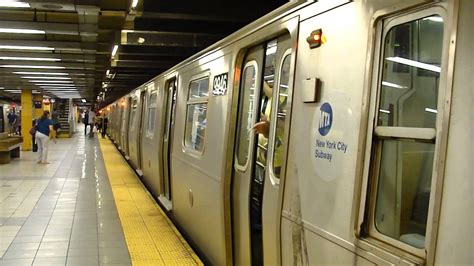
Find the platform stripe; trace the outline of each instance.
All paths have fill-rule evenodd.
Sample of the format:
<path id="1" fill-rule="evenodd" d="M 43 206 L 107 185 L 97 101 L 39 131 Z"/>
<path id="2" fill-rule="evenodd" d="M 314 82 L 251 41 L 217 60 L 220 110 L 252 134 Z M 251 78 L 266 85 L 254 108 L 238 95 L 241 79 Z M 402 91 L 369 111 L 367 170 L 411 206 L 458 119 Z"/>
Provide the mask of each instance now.
<path id="1" fill-rule="evenodd" d="M 164 213 L 145 188 L 136 175 L 111 142 L 109 139 L 99 139 L 108 176 L 111 184 L 114 197 L 133 265 L 203 265 L 203 264 L 168 218 Z"/>

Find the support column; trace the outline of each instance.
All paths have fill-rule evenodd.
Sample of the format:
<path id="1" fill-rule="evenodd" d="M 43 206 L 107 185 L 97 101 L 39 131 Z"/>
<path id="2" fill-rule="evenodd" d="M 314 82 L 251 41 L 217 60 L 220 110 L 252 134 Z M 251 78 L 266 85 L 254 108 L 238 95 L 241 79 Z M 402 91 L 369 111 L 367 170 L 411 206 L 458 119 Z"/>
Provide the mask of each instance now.
<path id="1" fill-rule="evenodd" d="M 22 150 L 27 151 L 32 150 L 32 137 L 29 132 L 32 126 L 33 112 L 32 108 L 33 106 L 32 89 L 22 89 L 21 98 L 21 131 L 23 139 Z"/>

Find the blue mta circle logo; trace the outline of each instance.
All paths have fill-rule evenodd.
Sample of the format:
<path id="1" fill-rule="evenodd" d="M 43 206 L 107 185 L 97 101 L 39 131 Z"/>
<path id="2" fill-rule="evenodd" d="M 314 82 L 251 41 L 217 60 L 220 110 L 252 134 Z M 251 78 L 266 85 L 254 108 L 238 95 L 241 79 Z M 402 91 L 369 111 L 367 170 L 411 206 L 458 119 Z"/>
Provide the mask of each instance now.
<path id="1" fill-rule="evenodd" d="M 326 102 L 320 108 L 320 116 L 319 127 L 318 131 L 322 136 L 326 136 L 329 132 L 331 128 L 333 120 L 333 114 L 332 109 L 330 104 Z"/>

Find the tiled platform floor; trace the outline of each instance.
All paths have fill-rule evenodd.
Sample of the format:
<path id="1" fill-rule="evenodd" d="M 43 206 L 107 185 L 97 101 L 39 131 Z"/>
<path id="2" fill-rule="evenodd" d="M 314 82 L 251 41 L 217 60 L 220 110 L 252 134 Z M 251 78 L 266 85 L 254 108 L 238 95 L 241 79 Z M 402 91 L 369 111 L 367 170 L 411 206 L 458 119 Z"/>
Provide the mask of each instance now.
<path id="1" fill-rule="evenodd" d="M 36 153 L 22 152 L 20 159 L 13 160 L 10 164 L 0 165 L 0 265 L 132 265 L 111 189 L 97 140 L 84 138 L 79 128 L 77 133 L 72 139 L 59 139 L 57 144 L 50 143 L 49 160 L 51 165 L 40 165 L 36 163 Z"/>

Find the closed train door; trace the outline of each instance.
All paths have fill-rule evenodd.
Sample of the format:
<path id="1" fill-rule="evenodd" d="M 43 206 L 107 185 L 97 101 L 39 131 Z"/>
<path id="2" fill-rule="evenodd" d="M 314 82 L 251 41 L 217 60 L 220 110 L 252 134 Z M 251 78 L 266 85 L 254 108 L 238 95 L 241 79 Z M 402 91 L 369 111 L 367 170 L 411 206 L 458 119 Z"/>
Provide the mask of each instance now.
<path id="1" fill-rule="evenodd" d="M 4 115 L 3 106 L 0 106 L 0 133 L 3 133 L 4 131 L 4 123 L 5 123 L 4 119 Z"/>
<path id="2" fill-rule="evenodd" d="M 131 99 L 130 97 L 126 97 L 126 99 L 122 102 L 123 104 L 122 118 L 121 129 L 120 128 L 121 134 L 121 142 L 122 150 L 125 155 L 126 158 L 129 159 L 129 146 L 128 142 L 129 130 L 129 121 L 131 105 Z"/>
<path id="3" fill-rule="evenodd" d="M 234 159 L 234 170 L 232 190 L 234 261 L 236 265 L 277 265 L 279 261 L 279 228 L 281 213 L 279 181 L 285 161 L 283 155 L 286 150 L 285 139 L 285 132 L 288 125 L 285 121 L 290 87 L 289 76 L 289 70 L 291 63 L 291 36 L 286 34 L 251 49 L 244 58 L 240 80 L 239 110 L 237 121 L 236 145 Z"/>
<path id="4" fill-rule="evenodd" d="M 166 113 L 164 133 L 162 154 L 163 162 L 163 189 L 164 187 L 162 203 L 169 203 L 164 205 L 170 210 L 171 196 L 171 152 L 172 148 L 171 146 L 173 142 L 172 140 L 174 125 L 174 120 L 176 105 L 176 78 L 172 78 L 166 82 L 166 109 Z"/>

